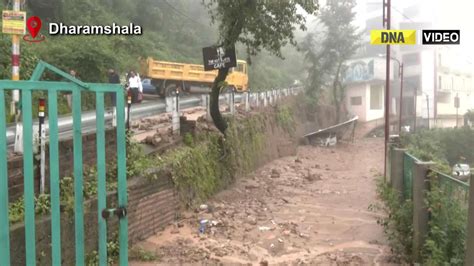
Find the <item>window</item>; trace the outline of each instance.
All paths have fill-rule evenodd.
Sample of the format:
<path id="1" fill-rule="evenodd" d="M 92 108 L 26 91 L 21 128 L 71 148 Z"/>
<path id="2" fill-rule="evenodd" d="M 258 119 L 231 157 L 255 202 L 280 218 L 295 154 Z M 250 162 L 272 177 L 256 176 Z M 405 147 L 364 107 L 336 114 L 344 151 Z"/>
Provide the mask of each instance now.
<path id="1" fill-rule="evenodd" d="M 370 109 L 373 110 L 377 110 L 382 109 L 382 86 L 371 85 L 370 90 Z"/>
<path id="2" fill-rule="evenodd" d="M 404 54 L 402 57 L 402 61 L 405 66 L 418 65 L 420 64 L 420 58 L 419 53 L 410 53 L 408 54 Z"/>
<path id="3" fill-rule="evenodd" d="M 238 63 L 235 71 L 243 73 L 245 73 L 245 67 L 243 63 Z"/>
<path id="4" fill-rule="evenodd" d="M 442 90 L 443 89 L 442 82 L 442 78 L 440 75 L 438 78 L 438 90 Z"/>
<path id="5" fill-rule="evenodd" d="M 358 97 L 352 97 L 350 98 L 350 102 L 352 106 L 357 106 L 362 105 L 362 97 L 360 96 L 356 96 Z"/>

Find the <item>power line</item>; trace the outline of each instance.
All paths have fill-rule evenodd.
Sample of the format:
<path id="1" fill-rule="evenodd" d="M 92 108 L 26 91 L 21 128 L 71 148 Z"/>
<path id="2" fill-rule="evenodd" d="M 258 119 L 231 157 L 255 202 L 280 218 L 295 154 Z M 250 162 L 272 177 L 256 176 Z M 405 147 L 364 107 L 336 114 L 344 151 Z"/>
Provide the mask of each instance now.
<path id="1" fill-rule="evenodd" d="M 163 0 L 164 3 L 168 6 L 177 14 L 185 18 L 194 23 L 200 24 L 202 26 L 207 27 L 211 27 L 208 25 L 206 25 L 200 22 L 193 19 L 179 10 L 177 9 L 171 4 L 166 0 Z"/>
<path id="2" fill-rule="evenodd" d="M 416 23 L 416 22 L 406 15 L 401 11 L 398 9 L 392 6 L 392 10 L 393 9 L 403 16 L 405 18 L 409 20 L 410 22 L 415 23 Z"/>
<path id="3" fill-rule="evenodd" d="M 393 9 L 400 14 L 406 19 L 413 23 L 418 23 L 398 9 L 392 6 Z M 458 56 L 462 57 L 462 55 L 452 47 L 450 46 L 442 46 L 445 48 L 452 50 L 454 49 Z M 470 64 L 474 64 L 473 63 L 469 57 L 468 58 L 464 57 L 463 60 Z"/>

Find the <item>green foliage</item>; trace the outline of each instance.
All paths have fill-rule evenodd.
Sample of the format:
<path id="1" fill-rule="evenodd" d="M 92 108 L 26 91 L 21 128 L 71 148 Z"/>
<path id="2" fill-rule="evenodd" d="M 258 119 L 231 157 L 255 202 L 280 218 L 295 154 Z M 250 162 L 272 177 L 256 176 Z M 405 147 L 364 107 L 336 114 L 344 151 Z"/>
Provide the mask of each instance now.
<path id="1" fill-rule="evenodd" d="M 281 128 L 285 129 L 288 133 L 293 134 L 294 134 L 295 126 L 295 122 L 293 114 L 291 108 L 287 105 L 278 105 L 275 107 L 276 121 Z"/>
<path id="2" fill-rule="evenodd" d="M 129 260 L 133 261 L 133 260 L 146 262 L 155 261 L 158 259 L 157 255 L 154 253 L 150 251 L 144 249 L 140 247 L 135 247 L 131 249 L 129 253 Z"/>
<path id="3" fill-rule="evenodd" d="M 425 130 L 419 131 L 415 134 L 408 134 L 403 136 L 402 141 L 403 146 L 408 148 L 413 155 L 424 161 L 433 161 L 444 166 L 444 170 L 448 170 L 446 166 L 453 165 L 459 162 L 465 162 L 470 164 L 474 164 L 474 150 L 469 147 L 474 147 L 474 130 L 468 127 L 463 127 L 461 128 L 448 128 Z"/>
<path id="4" fill-rule="evenodd" d="M 118 237 L 115 233 L 111 238 L 111 240 L 107 242 L 107 265 L 115 265 L 120 254 L 120 250 Z M 98 266 L 99 264 L 99 255 L 97 250 L 95 250 L 86 255 L 86 257 L 85 261 L 87 266 Z"/>
<path id="5" fill-rule="evenodd" d="M 23 196 L 19 198 L 16 201 L 9 204 L 9 219 L 11 223 L 14 223 L 23 221 L 24 217 L 24 198 Z M 35 214 L 40 215 L 45 215 L 50 213 L 50 199 L 49 195 L 45 194 L 43 194 L 36 197 L 35 198 Z"/>
<path id="6" fill-rule="evenodd" d="M 194 146 L 194 139 L 193 135 L 189 132 L 188 132 L 184 135 L 183 139 L 183 143 L 188 146 L 190 147 Z"/>
<path id="7" fill-rule="evenodd" d="M 465 250 L 467 231 L 467 203 L 465 200 L 467 191 L 460 191 L 450 186 L 456 186 L 456 184 L 448 183 L 442 183 L 438 177 L 432 177 L 430 184 L 430 190 L 427 194 L 425 200 L 430 212 L 429 230 L 427 239 L 424 245 L 423 254 L 425 265 L 463 265 Z"/>
<path id="8" fill-rule="evenodd" d="M 228 129 L 226 138 L 223 145 L 224 147 L 224 165 L 234 176 L 244 174 L 254 169 L 262 161 L 261 154 L 264 147 L 264 135 L 265 125 L 267 117 L 264 115 L 254 115 L 254 116 L 241 120 L 231 120 L 229 129 Z"/>
<path id="9" fill-rule="evenodd" d="M 229 176 L 225 174 L 225 170 L 219 163 L 220 155 L 218 151 L 219 149 L 215 143 L 210 142 L 208 143 L 202 143 L 193 148 L 187 147 L 183 147 L 178 149 L 163 160 L 169 162 L 173 180 L 177 188 L 180 192 L 183 202 L 191 204 L 195 201 L 199 202 L 206 199 L 217 191 L 224 181 L 224 176 Z"/>
<path id="10" fill-rule="evenodd" d="M 213 133 L 207 133 L 198 135 L 194 138 L 193 145 L 180 147 L 162 156 L 155 157 L 153 161 L 155 166 L 170 172 L 174 183 L 178 190 L 182 202 L 189 206 L 203 201 L 221 189 L 227 186 L 234 180 L 235 176 L 246 173 L 255 168 L 262 159 L 261 157 L 264 143 L 264 137 L 263 132 L 265 124 L 265 115 L 256 115 L 239 121 L 234 120 L 230 120 L 230 125 L 226 133 L 225 139 L 220 135 Z M 152 180 L 156 179 L 158 175 L 151 175 L 147 177 Z"/>
<path id="11" fill-rule="evenodd" d="M 232 46 L 239 42 L 243 44 L 247 49 L 248 55 L 256 55 L 263 48 L 277 56 L 281 56 L 281 48 L 288 43 L 295 45 L 294 31 L 297 25 L 301 30 L 305 30 L 305 16 L 297 11 L 298 5 L 308 13 L 312 14 L 318 9 L 318 5 L 311 1 L 298 0 L 292 1 L 262 1 L 232 0 L 203 0 L 203 2 L 209 10 L 213 22 L 218 21 L 219 27 L 220 39 L 218 43 L 222 43 L 225 46 Z"/>
<path id="12" fill-rule="evenodd" d="M 300 0 L 288 1 L 259 1 L 237 0 L 203 0 L 203 2 L 208 9 L 211 16 L 212 22 L 219 21 L 219 32 L 220 36 L 218 44 L 226 48 L 233 48 L 238 42 L 245 46 L 247 52 L 248 62 L 250 64 L 250 56 L 254 56 L 263 49 L 279 57 L 282 57 L 281 48 L 288 44 L 296 45 L 294 33 L 297 25 L 301 30 L 305 30 L 305 16 L 297 11 L 298 6 L 310 14 L 317 10 L 318 5 L 311 1 Z M 210 101 L 210 110 L 211 116 L 216 127 L 224 134 L 229 127 L 220 112 L 218 99 L 220 90 L 219 84 L 226 79 L 229 69 L 225 68 L 219 70 L 211 88 Z"/>
<path id="13" fill-rule="evenodd" d="M 474 125 L 474 109 L 471 109 L 467 111 L 465 115 L 464 115 L 466 120 L 472 125 L 470 126 Z"/>
<path id="14" fill-rule="evenodd" d="M 134 177 L 138 176 L 142 173 L 147 169 L 151 167 L 152 161 L 144 153 L 141 144 L 131 140 L 131 135 L 128 135 L 127 138 L 127 177 Z M 116 167 L 116 165 L 113 166 Z"/>
<path id="15" fill-rule="evenodd" d="M 308 78 L 307 95 L 316 103 L 319 99 L 325 86 L 330 84 L 331 88 L 333 102 L 337 109 L 337 118 L 339 115 L 340 105 L 343 101 L 345 96 L 345 88 L 341 81 L 344 74 L 344 62 L 352 57 L 360 45 L 360 40 L 361 36 L 357 29 L 353 24 L 355 17 L 355 13 L 353 10 L 356 4 L 356 0 L 331 0 L 322 8 L 319 19 L 321 23 L 310 33 L 306 37 L 302 47 L 305 52 L 306 58 L 310 65 Z"/>
<path id="16" fill-rule="evenodd" d="M 387 215 L 378 219 L 377 223 L 383 226 L 384 232 L 387 237 L 393 252 L 394 252 L 401 262 L 410 262 L 412 255 L 412 245 L 413 227 L 412 223 L 413 211 L 413 204 L 411 200 L 407 200 L 403 201 L 400 199 L 401 195 L 393 189 L 381 178 L 377 181 L 377 193 L 384 205 L 376 204 L 369 206 L 369 210 L 382 211 Z"/>
<path id="17" fill-rule="evenodd" d="M 11 223 L 15 223 L 21 221 L 23 221 L 24 215 L 24 199 L 25 198 L 21 197 L 17 200 L 9 204 L 9 219 Z"/>

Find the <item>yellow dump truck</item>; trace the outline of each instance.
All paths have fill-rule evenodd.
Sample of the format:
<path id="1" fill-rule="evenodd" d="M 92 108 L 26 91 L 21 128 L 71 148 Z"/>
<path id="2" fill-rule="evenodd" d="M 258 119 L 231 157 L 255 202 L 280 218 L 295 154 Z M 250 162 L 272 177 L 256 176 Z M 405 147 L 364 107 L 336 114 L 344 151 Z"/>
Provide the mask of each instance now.
<path id="1" fill-rule="evenodd" d="M 149 57 L 141 63 L 141 73 L 142 80 L 146 78 L 151 80 L 151 84 L 156 87 L 157 94 L 164 96 L 173 95 L 177 90 L 192 93 L 202 93 L 209 92 L 214 80 L 217 75 L 217 71 L 204 71 L 204 67 L 201 65 L 162 61 L 156 60 Z M 234 88 L 238 92 L 246 91 L 248 88 L 247 62 L 243 60 L 237 60 L 237 66 L 231 69 L 226 79 L 228 86 L 226 89 Z"/>

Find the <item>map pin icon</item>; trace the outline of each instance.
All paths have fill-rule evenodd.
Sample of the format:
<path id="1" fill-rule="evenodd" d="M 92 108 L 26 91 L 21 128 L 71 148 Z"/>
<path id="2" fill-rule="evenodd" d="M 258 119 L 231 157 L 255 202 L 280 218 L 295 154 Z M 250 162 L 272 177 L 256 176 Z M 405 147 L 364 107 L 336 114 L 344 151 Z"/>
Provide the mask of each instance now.
<path id="1" fill-rule="evenodd" d="M 27 23 L 26 22 L 28 30 L 33 38 L 35 38 L 39 32 L 41 28 L 42 24 L 42 22 L 40 18 L 36 16 L 31 16 L 33 17 L 28 18 Z"/>

